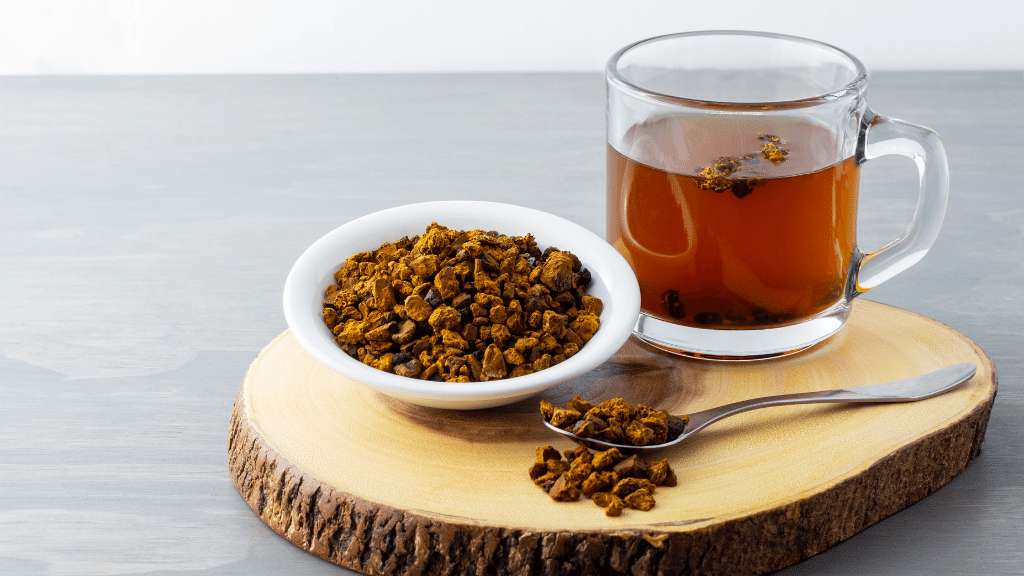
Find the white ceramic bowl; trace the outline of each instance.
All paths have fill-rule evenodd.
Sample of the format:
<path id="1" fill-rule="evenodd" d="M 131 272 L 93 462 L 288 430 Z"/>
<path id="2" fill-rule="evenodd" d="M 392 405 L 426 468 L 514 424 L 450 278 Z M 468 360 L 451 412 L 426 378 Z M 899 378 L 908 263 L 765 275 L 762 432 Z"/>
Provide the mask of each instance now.
<path id="1" fill-rule="evenodd" d="M 519 206 L 475 201 L 445 201 L 401 206 L 361 217 L 332 231 L 317 241 L 300 256 L 287 278 L 283 299 L 285 317 L 292 333 L 303 348 L 325 366 L 344 376 L 391 396 L 423 406 L 457 409 L 479 409 L 513 403 L 578 376 L 598 366 L 618 350 L 628 338 L 638 317 L 640 296 L 636 277 L 623 257 L 601 238 L 578 225 L 550 214 Z M 575 254 L 593 276 L 587 291 L 604 302 L 599 331 L 576 355 L 562 363 L 529 375 L 486 382 L 456 383 L 425 381 L 391 374 L 366 366 L 342 351 L 323 320 L 322 301 L 325 289 L 334 281 L 333 275 L 348 257 L 361 251 L 375 249 L 385 242 L 423 233 L 427 225 L 435 221 L 449 228 L 495 230 L 505 235 L 519 236 L 532 232 L 542 250 L 552 245 Z"/>

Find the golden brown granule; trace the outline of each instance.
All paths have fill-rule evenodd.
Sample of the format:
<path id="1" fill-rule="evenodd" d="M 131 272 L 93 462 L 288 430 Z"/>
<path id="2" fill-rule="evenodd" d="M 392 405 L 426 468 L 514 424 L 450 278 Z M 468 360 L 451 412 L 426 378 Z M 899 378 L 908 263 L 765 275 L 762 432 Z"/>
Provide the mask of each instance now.
<path id="1" fill-rule="evenodd" d="M 758 139 L 764 142 L 761 153 L 764 158 L 776 164 L 779 164 L 786 160 L 786 156 L 789 154 L 789 150 L 782 148 L 783 140 L 777 136 L 763 133 L 758 133 Z"/>
<path id="2" fill-rule="evenodd" d="M 558 450 L 551 446 L 545 446 L 536 448 L 537 461 L 543 463 L 551 459 L 560 459 L 561 455 Z"/>
<path id="3" fill-rule="evenodd" d="M 593 495 L 593 502 L 604 509 L 607 516 L 612 517 L 620 516 L 625 506 L 623 500 L 617 496 L 606 492 L 598 492 Z"/>
<path id="4" fill-rule="evenodd" d="M 667 459 L 650 464 L 648 470 L 648 478 L 654 485 L 662 485 L 672 487 L 677 485 L 677 478 L 670 466 Z"/>
<path id="5" fill-rule="evenodd" d="M 532 480 L 536 480 L 542 476 L 548 473 L 546 463 L 542 462 L 535 462 L 531 467 L 529 471 L 530 476 Z"/>
<path id="6" fill-rule="evenodd" d="M 703 167 L 698 173 L 696 179 L 697 186 L 702 189 L 716 192 L 720 192 L 730 188 L 733 184 L 733 180 L 728 177 L 714 167 Z"/>
<path id="7" fill-rule="evenodd" d="M 604 490 L 613 486 L 618 482 L 618 476 L 613 472 L 603 472 L 595 471 L 582 482 L 581 487 L 582 493 L 588 497 L 592 497 L 594 493 Z"/>
<path id="8" fill-rule="evenodd" d="M 778 145 L 774 143 L 767 143 L 763 145 L 762 154 L 765 158 L 776 164 L 783 162 L 786 158 L 788 151 L 778 147 Z"/>
<path id="9" fill-rule="evenodd" d="M 617 496 L 624 497 L 640 489 L 647 489 L 653 493 L 654 489 L 654 485 L 649 480 L 632 477 L 620 479 L 612 488 L 611 492 Z"/>
<path id="10" fill-rule="evenodd" d="M 655 500 L 651 491 L 646 488 L 640 488 L 623 497 L 625 504 L 631 508 L 643 511 L 650 511 L 655 505 Z"/>
<path id="11" fill-rule="evenodd" d="M 594 455 L 593 462 L 595 469 L 601 471 L 608 470 L 613 466 L 625 458 L 621 453 L 618 448 L 612 448 L 598 453 Z"/>
<path id="12" fill-rule="evenodd" d="M 568 408 L 556 408 L 553 412 L 550 421 L 555 427 L 563 428 L 575 423 L 581 416 L 578 411 Z"/>
<path id="13" fill-rule="evenodd" d="M 567 474 L 562 474 L 557 479 L 548 492 L 552 499 L 559 501 L 574 501 L 578 499 L 581 493 L 579 488 L 569 480 Z"/>
<path id="14" fill-rule="evenodd" d="M 570 481 L 576 486 L 580 486 L 594 471 L 592 463 L 592 457 L 588 451 L 585 457 L 578 457 L 574 459 L 565 474 Z"/>
<path id="15" fill-rule="evenodd" d="M 615 464 L 611 469 L 621 478 L 643 478 L 645 479 L 649 477 L 649 466 L 647 462 L 638 455 L 633 455 Z"/>
<path id="16" fill-rule="evenodd" d="M 578 457 L 582 456 L 589 453 L 589 452 L 585 446 L 577 445 L 575 448 L 564 451 L 563 453 L 566 459 L 570 462 L 574 461 Z M 591 459 L 592 462 L 592 456 Z"/>

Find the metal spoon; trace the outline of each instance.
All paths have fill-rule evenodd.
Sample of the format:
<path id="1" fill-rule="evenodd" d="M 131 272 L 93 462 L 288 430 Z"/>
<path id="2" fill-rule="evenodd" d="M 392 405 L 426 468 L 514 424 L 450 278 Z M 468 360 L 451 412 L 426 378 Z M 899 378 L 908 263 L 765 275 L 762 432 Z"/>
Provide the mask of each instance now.
<path id="1" fill-rule="evenodd" d="M 751 410 L 782 405 L 820 403 L 876 403 L 909 402 L 920 400 L 943 394 L 972 378 L 978 368 L 972 363 L 964 362 L 918 376 L 896 381 L 865 386 L 831 390 L 786 394 L 745 400 L 702 411 L 689 414 L 688 421 L 679 436 L 663 444 L 640 446 L 624 445 L 588 438 L 582 438 L 566 430 L 556 427 L 544 420 L 545 426 L 579 443 L 598 450 L 617 448 L 624 452 L 647 452 L 668 447 L 684 440 L 712 423 L 732 415 Z M 680 417 L 669 416 L 670 422 Z"/>

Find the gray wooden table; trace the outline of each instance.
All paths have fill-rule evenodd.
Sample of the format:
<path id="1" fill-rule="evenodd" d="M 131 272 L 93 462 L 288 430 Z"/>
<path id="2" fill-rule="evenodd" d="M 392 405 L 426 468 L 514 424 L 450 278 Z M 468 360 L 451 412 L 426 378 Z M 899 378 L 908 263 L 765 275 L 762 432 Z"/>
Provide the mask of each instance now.
<path id="1" fill-rule="evenodd" d="M 382 208 L 423 200 L 484 199 L 539 207 L 604 234 L 604 86 L 600 74 L 481 74 L 477 75 L 133 77 L 10 77 L 0 79 L 0 573 L 7 575 L 180 574 L 350 574 L 296 548 L 265 528 L 238 495 L 228 477 L 226 451 L 229 414 L 242 375 L 261 347 L 286 328 L 280 302 L 285 275 L 304 248 L 341 223 Z M 993 358 L 1000 386 L 982 455 L 953 482 L 919 503 L 828 551 L 782 572 L 787 576 L 818 574 L 1024 574 L 1024 378 L 1022 372 L 1024 317 L 1024 75 L 1017 73 L 879 73 L 873 77 L 868 97 L 875 110 L 932 127 L 942 135 L 950 158 L 952 194 L 943 233 L 924 261 L 870 293 L 867 297 L 935 318 L 978 342 Z M 865 166 L 859 231 L 862 248 L 875 249 L 902 233 L 914 209 L 916 174 L 909 160 L 886 158 Z"/>

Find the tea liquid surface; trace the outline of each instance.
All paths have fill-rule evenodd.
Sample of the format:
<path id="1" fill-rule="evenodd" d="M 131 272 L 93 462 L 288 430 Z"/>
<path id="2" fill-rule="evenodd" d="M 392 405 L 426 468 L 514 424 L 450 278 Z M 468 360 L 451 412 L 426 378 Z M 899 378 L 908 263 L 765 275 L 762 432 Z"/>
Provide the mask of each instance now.
<path id="1" fill-rule="evenodd" d="M 634 127 L 629 158 L 609 145 L 607 152 L 607 237 L 632 266 L 640 282 L 642 311 L 665 320 L 695 327 L 740 329 L 782 325 L 812 316 L 842 300 L 856 246 L 856 216 L 859 170 L 854 157 L 820 166 L 836 147 L 834 134 L 824 128 L 798 123 L 771 126 L 771 134 L 753 129 L 719 131 L 717 139 L 714 125 L 699 125 L 699 136 L 670 118 Z M 668 166 L 690 167 L 673 172 Z"/>

